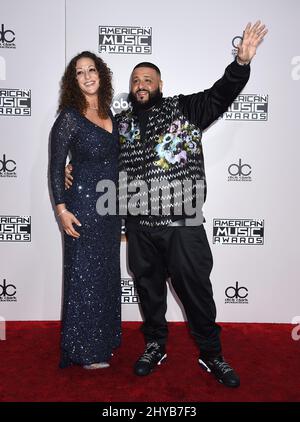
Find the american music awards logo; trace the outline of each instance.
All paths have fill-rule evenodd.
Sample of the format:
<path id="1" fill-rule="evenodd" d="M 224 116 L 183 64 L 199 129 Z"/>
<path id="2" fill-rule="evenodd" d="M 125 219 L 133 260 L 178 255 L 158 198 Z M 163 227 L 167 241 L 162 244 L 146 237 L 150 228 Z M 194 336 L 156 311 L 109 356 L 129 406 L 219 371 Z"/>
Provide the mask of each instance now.
<path id="1" fill-rule="evenodd" d="M 223 120 L 230 120 L 253 121 L 268 121 L 268 95 L 256 94 L 240 94 L 231 105 L 228 109 L 223 115 Z"/>
<path id="2" fill-rule="evenodd" d="M 99 44 L 98 49 L 99 53 L 124 54 L 152 54 L 152 27 L 121 26 L 99 26 L 98 40 Z"/>
<path id="3" fill-rule="evenodd" d="M 20 89 L 16 88 L 12 89 L 6 88 L 0 88 L 0 115 L 5 116 L 31 116 L 31 89 Z"/>
<path id="4" fill-rule="evenodd" d="M 121 281 L 121 303 L 124 304 L 135 304 L 139 303 L 139 299 L 134 283 L 133 279 L 129 278 L 122 278 Z"/>
<path id="5" fill-rule="evenodd" d="M 31 216 L 14 216 L 2 215 L 0 218 L 0 242 L 31 242 Z"/>
<path id="6" fill-rule="evenodd" d="M 227 219 L 217 218 L 213 220 L 213 244 L 230 245 L 264 245 L 264 220 L 254 219 Z"/>

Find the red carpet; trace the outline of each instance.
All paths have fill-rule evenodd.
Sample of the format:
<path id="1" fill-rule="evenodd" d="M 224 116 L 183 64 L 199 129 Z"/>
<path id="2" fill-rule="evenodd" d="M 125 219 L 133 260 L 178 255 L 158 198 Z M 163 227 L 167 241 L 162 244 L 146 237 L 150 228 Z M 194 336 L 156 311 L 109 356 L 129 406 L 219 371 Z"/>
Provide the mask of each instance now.
<path id="1" fill-rule="evenodd" d="M 108 369 L 88 371 L 76 366 L 62 370 L 58 368 L 59 350 L 59 322 L 9 322 L 7 326 L 6 341 L 0 341 L 0 401 L 5 402 L 181 402 L 281 402 L 285 401 L 292 402 L 300 401 L 300 341 L 294 341 L 291 337 L 292 324 L 221 324 L 223 328 L 222 338 L 225 358 L 234 366 L 241 378 L 241 385 L 239 389 L 229 389 L 220 384 L 210 375 L 202 371 L 197 362 L 197 349 L 184 323 L 169 323 L 170 333 L 167 351 L 168 359 L 160 368 L 148 377 L 140 378 L 133 374 L 132 366 L 145 345 L 138 329 L 139 323 L 123 323 L 123 344 L 116 352 Z"/>

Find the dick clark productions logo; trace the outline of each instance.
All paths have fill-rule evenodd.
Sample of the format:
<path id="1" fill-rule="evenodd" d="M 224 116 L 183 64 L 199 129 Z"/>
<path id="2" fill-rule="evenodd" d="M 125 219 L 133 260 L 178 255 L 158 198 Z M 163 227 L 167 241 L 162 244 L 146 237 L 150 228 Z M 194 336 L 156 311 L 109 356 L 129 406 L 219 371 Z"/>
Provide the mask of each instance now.
<path id="1" fill-rule="evenodd" d="M 0 177 L 15 177 L 17 176 L 16 171 L 16 163 L 14 160 L 6 158 L 6 154 L 3 154 L 2 159 L 0 159 Z"/>
<path id="2" fill-rule="evenodd" d="M 228 171 L 229 175 L 228 177 L 228 181 L 250 181 L 252 180 L 251 176 L 252 170 L 251 166 L 247 163 L 241 162 L 243 161 L 240 157 L 237 163 L 233 163 L 228 166 Z"/>
<path id="3" fill-rule="evenodd" d="M 236 281 L 235 286 L 230 286 L 226 288 L 225 293 L 226 296 L 225 303 L 231 303 L 248 304 L 248 290 L 247 288 L 243 286 L 239 286 L 239 285 L 238 281 L 237 283 Z"/>
<path id="4" fill-rule="evenodd" d="M 0 284 L 0 301 L 3 302 L 9 302 L 16 301 L 16 286 L 10 283 L 8 284 L 5 279 L 4 278 L 2 284 Z"/>
<path id="5" fill-rule="evenodd" d="M 0 48 L 16 48 L 16 46 L 14 42 L 15 40 L 15 32 L 8 28 L 3 24 L 1 24 L 0 29 Z"/>

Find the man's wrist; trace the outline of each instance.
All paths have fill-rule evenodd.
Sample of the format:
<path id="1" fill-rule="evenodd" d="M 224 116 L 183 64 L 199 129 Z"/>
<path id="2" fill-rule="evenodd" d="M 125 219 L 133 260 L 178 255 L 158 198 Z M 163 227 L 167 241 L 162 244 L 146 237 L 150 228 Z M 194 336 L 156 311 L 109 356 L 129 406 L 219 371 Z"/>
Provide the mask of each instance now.
<path id="1" fill-rule="evenodd" d="M 236 61 L 239 65 L 244 66 L 248 65 L 250 62 L 251 61 L 245 61 L 241 60 L 237 55 L 236 57 Z"/>

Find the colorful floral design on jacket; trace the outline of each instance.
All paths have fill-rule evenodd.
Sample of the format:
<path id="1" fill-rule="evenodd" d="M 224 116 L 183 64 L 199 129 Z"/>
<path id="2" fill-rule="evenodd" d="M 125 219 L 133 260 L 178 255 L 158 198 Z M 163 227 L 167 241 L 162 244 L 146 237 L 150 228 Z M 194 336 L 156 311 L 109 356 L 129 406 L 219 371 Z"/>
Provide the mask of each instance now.
<path id="1" fill-rule="evenodd" d="M 200 132 L 195 126 L 187 122 L 182 122 L 179 120 L 175 120 L 171 125 L 167 133 L 159 137 L 158 144 L 154 147 L 159 159 L 154 164 L 166 170 L 175 164 L 183 166 L 186 164 L 189 154 L 195 154 L 200 147 L 196 141 L 199 140 Z"/>
<path id="2" fill-rule="evenodd" d="M 135 141 L 140 141 L 140 130 L 134 119 L 133 119 L 131 115 L 128 115 L 129 118 L 125 119 L 119 123 L 118 128 L 120 136 L 120 142 L 122 143 L 129 142 L 131 143 Z"/>

